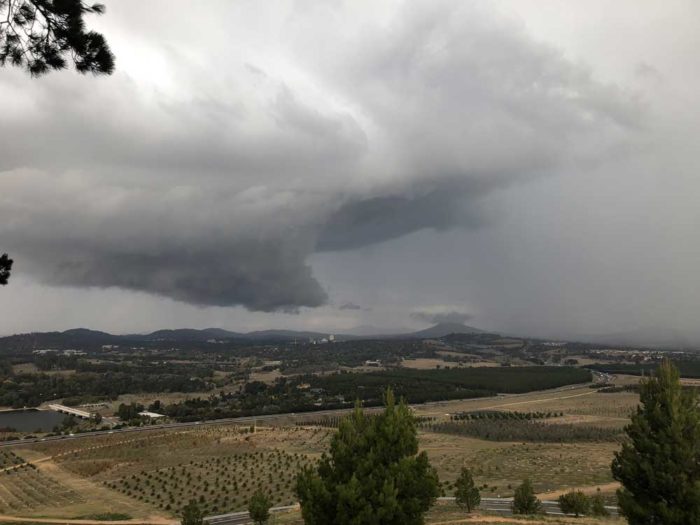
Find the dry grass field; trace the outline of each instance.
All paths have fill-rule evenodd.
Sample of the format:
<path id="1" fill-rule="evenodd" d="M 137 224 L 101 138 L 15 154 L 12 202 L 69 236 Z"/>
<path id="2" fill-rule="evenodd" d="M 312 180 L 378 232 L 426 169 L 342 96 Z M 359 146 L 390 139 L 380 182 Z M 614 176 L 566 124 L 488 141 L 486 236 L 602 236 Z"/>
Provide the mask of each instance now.
<path id="1" fill-rule="evenodd" d="M 421 445 L 428 453 L 448 493 L 462 466 L 473 469 L 476 482 L 483 487 L 483 494 L 490 496 L 511 496 L 514 487 L 526 477 L 530 478 L 538 492 L 548 492 L 567 488 L 601 486 L 605 489 L 612 481 L 610 466 L 614 452 L 620 447 L 617 442 L 565 443 L 513 443 L 488 441 L 459 436 L 422 431 L 420 435 Z M 538 392 L 521 395 L 501 396 L 497 399 L 478 399 L 439 403 L 417 407 L 416 414 L 446 420 L 449 414 L 465 411 L 485 410 L 563 412 L 563 417 L 544 421 L 548 424 L 568 423 L 601 427 L 623 428 L 638 402 L 638 395 L 634 393 L 600 393 L 586 386 L 547 392 Z"/>
<path id="2" fill-rule="evenodd" d="M 84 501 L 80 494 L 51 477 L 46 475 L 39 469 L 33 466 L 27 465 L 14 469 L 6 470 L 0 474 L 0 514 L 22 514 L 39 511 L 43 509 L 56 509 Z"/>
<path id="3" fill-rule="evenodd" d="M 638 394 L 627 392 L 616 393 L 612 394 L 600 393 L 586 386 L 584 387 L 569 387 L 553 391 L 511 395 L 503 395 L 496 398 L 482 398 L 432 403 L 416 407 L 416 413 L 421 416 L 441 417 L 448 413 L 454 413 L 463 411 L 488 410 L 563 412 L 568 415 L 576 415 L 595 416 L 603 418 L 618 418 L 627 419 L 638 403 Z"/>
<path id="4" fill-rule="evenodd" d="M 51 507 L 42 504 L 50 494 L 38 495 L 22 507 L 6 508 L 6 514 L 73 518 L 107 512 L 121 512 L 138 519 L 157 516 L 172 517 L 191 499 L 196 499 L 207 513 L 227 512 L 244 509 L 252 492 L 260 487 L 269 491 L 275 504 L 288 504 L 293 501 L 293 486 L 296 473 L 302 466 L 312 464 L 326 448 L 331 430 L 315 428 L 259 428 L 253 433 L 249 428 L 229 425 L 179 431 L 151 431 L 124 436 L 118 434 L 85 438 L 78 440 L 37 444 L 18 451 L 23 460 L 35 461 L 37 469 L 26 469 L 44 477 L 56 486 L 82 496 Z M 0 493 L 9 488 L 0 474 Z M 17 461 L 7 457 L 6 462 Z"/>
<path id="5" fill-rule="evenodd" d="M 500 497 L 512 496 L 514 488 L 526 478 L 530 478 L 537 492 L 546 492 L 563 488 L 608 484 L 611 480 L 610 465 L 613 453 L 619 446 L 614 443 L 513 443 L 493 442 L 451 435 L 421 432 L 421 445 L 428 453 L 444 484 L 446 494 L 452 495 L 452 485 L 463 466 L 472 469 L 476 483 L 482 487 L 482 492 L 485 496 Z"/>
<path id="6" fill-rule="evenodd" d="M 111 488 L 163 510 L 179 513 L 184 503 L 193 500 L 199 502 L 201 510 L 207 515 L 246 509 L 247 503 L 257 489 L 268 493 L 274 506 L 291 505 L 295 503 L 294 488 L 296 474 L 302 467 L 313 465 L 313 459 L 298 453 L 290 454 L 278 449 L 255 452 L 249 452 L 197 461 L 150 471 L 145 470 L 104 484 Z"/>
<path id="7" fill-rule="evenodd" d="M 29 460 L 35 464 L 8 473 L 0 471 L 0 514 L 15 516 L 75 518 L 107 513 L 121 513 L 139 519 L 173 519 L 189 498 L 198 500 L 207 513 L 221 513 L 244 509 L 251 493 L 259 487 L 270 491 L 276 504 L 289 504 L 293 499 L 294 476 L 301 466 L 314 463 L 327 448 L 333 429 L 310 426 L 295 427 L 290 418 L 284 418 L 285 426 L 258 428 L 252 433 L 248 427 L 229 425 L 96 436 L 73 440 L 41 443 L 16 449 L 0 451 L 0 470 Z M 511 496 L 515 487 L 528 476 L 539 493 L 562 491 L 572 487 L 604 488 L 610 494 L 612 490 L 609 465 L 619 444 L 612 442 L 546 443 L 499 442 L 434 432 L 422 429 L 419 434 L 421 448 L 426 451 L 439 474 L 446 494 L 452 494 L 454 481 L 463 465 L 471 468 L 484 496 Z M 416 414 L 447 420 L 449 415 L 462 411 L 479 410 L 564 412 L 562 417 L 553 418 L 550 422 L 621 427 L 638 400 L 635 393 L 602 394 L 585 386 L 553 391 L 438 403 L 416 407 Z M 430 523 L 458 523 L 464 517 L 456 509 L 442 505 L 431 512 Z M 300 523 L 293 513 L 275 518 L 278 523 Z"/>
<path id="8" fill-rule="evenodd" d="M 414 359 L 406 359 L 402 362 L 402 366 L 406 368 L 420 369 L 421 370 L 434 369 L 452 365 L 453 366 L 458 366 L 458 364 L 449 362 L 442 359 L 430 358 L 416 358 Z"/>

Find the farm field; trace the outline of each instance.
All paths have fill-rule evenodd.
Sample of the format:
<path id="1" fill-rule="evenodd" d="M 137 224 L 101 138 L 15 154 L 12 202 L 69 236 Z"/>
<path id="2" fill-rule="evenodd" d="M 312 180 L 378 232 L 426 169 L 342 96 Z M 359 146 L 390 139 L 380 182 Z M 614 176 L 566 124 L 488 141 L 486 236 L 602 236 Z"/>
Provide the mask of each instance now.
<path id="1" fill-rule="evenodd" d="M 422 448 L 427 451 L 433 466 L 438 470 L 446 495 L 453 495 L 453 484 L 464 465 L 472 469 L 475 481 L 482 489 L 482 495 L 492 497 L 511 497 L 515 487 L 527 477 L 531 480 L 537 492 L 547 492 L 557 489 L 595 485 L 604 485 L 611 482 L 610 465 L 614 451 L 620 447 L 615 443 L 513 443 L 493 442 L 449 435 L 421 432 L 420 437 Z"/>
<path id="2" fill-rule="evenodd" d="M 636 406 L 638 401 L 638 394 L 630 392 L 621 392 L 612 394 L 600 393 L 586 386 L 584 387 L 570 387 L 552 391 L 512 395 L 502 395 L 497 398 L 469 399 L 431 403 L 415 408 L 416 414 L 421 416 L 440 417 L 448 413 L 477 410 L 538 411 L 549 412 L 557 412 L 562 411 L 567 415 L 576 415 L 596 417 L 603 419 L 616 418 L 625 421 Z"/>
<path id="3" fill-rule="evenodd" d="M 115 510 L 114 500 L 131 504 L 119 507 L 131 517 L 142 518 L 157 516 L 174 517 L 190 499 L 196 499 L 207 514 L 245 509 L 249 496 L 258 488 L 269 490 L 275 505 L 289 504 L 294 501 L 293 489 L 297 471 L 304 466 L 314 463 L 326 446 L 331 430 L 315 428 L 259 428 L 253 433 L 248 427 L 218 426 L 184 431 L 151 431 L 127 438 L 118 435 L 93 437 L 74 441 L 39 444 L 20 451 L 27 460 L 36 461 L 39 470 L 64 487 L 80 486 L 85 497 L 74 503 L 51 509 L 42 506 L 40 496 L 20 509 L 15 515 L 25 515 L 73 518 Z M 5 480 L 0 476 L 0 491 L 5 485 Z"/>
<path id="4" fill-rule="evenodd" d="M 302 467 L 312 465 L 313 461 L 305 455 L 287 453 L 278 449 L 256 452 L 248 452 L 200 461 L 191 461 L 184 465 L 168 467 L 151 471 L 143 471 L 115 481 L 105 483 L 108 487 L 167 511 L 179 511 L 182 503 L 192 500 L 197 500 L 203 512 L 207 515 L 246 509 L 247 503 L 255 490 L 263 490 L 269 493 L 274 506 L 291 505 L 295 503 L 294 488 L 296 474 Z"/>
<path id="5" fill-rule="evenodd" d="M 0 473 L 1 515 L 76 518 L 108 512 L 120 512 L 134 518 L 173 519 L 190 498 L 197 500 L 208 515 L 245 509 L 249 496 L 259 487 L 269 490 L 275 505 L 285 505 L 295 500 L 293 488 L 296 473 L 301 466 L 313 464 L 327 448 L 333 428 L 319 426 L 299 415 L 304 426 L 295 426 L 294 417 L 280 418 L 279 425 L 253 429 L 241 426 L 223 425 L 88 437 L 77 440 L 40 443 L 0 452 L 0 465 L 11 467 L 18 462 L 33 461 L 35 466 L 24 467 L 9 475 Z M 552 391 L 437 403 L 416 407 L 415 411 L 422 421 L 419 433 L 420 447 L 427 452 L 440 477 L 446 496 L 453 493 L 455 480 L 463 465 L 471 468 L 484 497 L 508 497 L 525 477 L 530 477 L 538 493 L 553 493 L 575 487 L 601 488 L 607 498 L 614 492 L 609 466 L 619 442 L 607 439 L 557 443 L 537 442 L 537 436 L 527 442 L 499 441 L 431 431 L 430 424 L 450 421 L 450 415 L 472 411 L 505 411 L 513 413 L 552 412 L 552 417 L 539 420 L 539 424 L 563 424 L 621 429 L 636 402 L 636 394 L 627 392 L 602 394 L 588 387 L 570 387 Z M 432 511 L 430 524 L 457 518 L 456 510 L 442 507 Z"/>
<path id="6" fill-rule="evenodd" d="M 549 443 L 537 442 L 501 442 L 426 431 L 420 431 L 421 446 L 427 451 L 443 482 L 453 483 L 463 465 L 473 469 L 477 485 L 486 486 L 482 494 L 489 496 L 511 496 L 514 488 L 525 476 L 530 478 L 537 492 L 544 493 L 566 488 L 600 486 L 612 494 L 609 485 L 612 481 L 610 466 L 614 452 L 620 448 L 617 440 L 605 441 Z M 498 399 L 477 399 L 443 403 L 417 408 L 416 413 L 421 416 L 432 417 L 437 421 L 448 421 L 446 414 L 483 410 L 550 412 L 564 415 L 542 420 L 543 424 L 567 424 L 621 430 L 628 421 L 628 417 L 637 404 L 639 395 L 629 392 L 601 393 L 587 387 L 577 387 L 557 391 L 533 393 L 514 396 L 503 396 Z M 445 484 L 447 493 L 452 486 Z"/>
<path id="7" fill-rule="evenodd" d="M 82 496 L 77 492 L 46 475 L 39 469 L 33 466 L 26 465 L 13 469 L 5 470 L 0 476 L 2 476 L 0 483 L 0 514 L 23 514 L 27 512 L 44 509 L 48 510 L 83 502 Z"/>

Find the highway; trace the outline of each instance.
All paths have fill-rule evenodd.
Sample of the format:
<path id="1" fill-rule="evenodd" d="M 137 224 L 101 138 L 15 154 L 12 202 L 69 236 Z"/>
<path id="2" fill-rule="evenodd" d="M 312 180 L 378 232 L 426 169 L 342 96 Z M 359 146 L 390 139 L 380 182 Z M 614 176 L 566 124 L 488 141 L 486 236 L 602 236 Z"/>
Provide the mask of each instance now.
<path id="1" fill-rule="evenodd" d="M 481 503 L 479 508 L 484 511 L 493 512 L 505 515 L 512 515 L 512 511 L 511 506 L 512 502 L 512 498 L 482 498 Z M 557 501 L 545 500 L 541 500 L 542 506 L 546 514 L 551 515 L 566 515 L 561 510 Z M 618 511 L 617 507 L 611 506 L 605 506 L 611 516 L 618 516 Z M 439 498 L 445 500 L 454 500 L 453 496 L 452 498 Z"/>
<path id="2" fill-rule="evenodd" d="M 495 513 L 505 516 L 510 516 L 513 514 L 511 508 L 512 498 L 482 498 L 479 510 L 486 512 Z M 209 525 L 239 525 L 252 523 L 247 512 L 245 511 L 206 517 L 205 522 Z M 557 501 L 542 501 L 543 510 L 548 515 L 555 515 L 562 516 L 566 515 L 561 510 Z M 297 504 L 292 506 L 278 507 L 271 509 L 272 513 L 285 511 L 297 508 Z M 606 508 L 610 513 L 611 516 L 617 516 L 618 512 L 616 507 L 608 506 Z M 455 497 L 443 497 L 437 499 L 441 501 L 454 501 Z"/>
<path id="3" fill-rule="evenodd" d="M 245 424 L 260 423 L 286 417 L 316 417 L 328 415 L 339 415 L 351 412 L 352 408 L 346 409 L 337 409 L 308 412 L 275 414 L 211 420 L 204 421 L 158 424 L 139 427 L 128 427 L 116 429 L 85 432 L 68 435 L 52 436 L 41 438 L 36 437 L 32 438 L 4 441 L 0 442 L 0 447 L 7 447 L 53 441 L 72 440 L 103 435 L 170 429 L 195 428 L 201 426 L 206 426 L 232 424 Z M 364 410 L 378 410 L 382 407 L 369 407 Z"/>
<path id="4" fill-rule="evenodd" d="M 207 517 L 203 518 L 208 525 L 230 525 L 247 524 L 252 522 L 247 511 L 239 512 Z M 270 509 L 270 513 L 275 513 L 282 512 L 294 509 L 298 507 L 298 505 L 292 505 L 290 506 L 275 507 Z"/>

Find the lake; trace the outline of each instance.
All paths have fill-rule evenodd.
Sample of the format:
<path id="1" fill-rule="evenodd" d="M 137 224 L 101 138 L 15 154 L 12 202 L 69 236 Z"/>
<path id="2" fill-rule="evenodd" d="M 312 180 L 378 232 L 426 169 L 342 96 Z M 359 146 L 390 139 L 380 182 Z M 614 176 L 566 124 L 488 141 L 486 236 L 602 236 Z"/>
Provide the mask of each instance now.
<path id="1" fill-rule="evenodd" d="M 9 428 L 13 428 L 20 432 L 32 432 L 39 431 L 48 432 L 52 431 L 55 426 L 61 424 L 66 416 L 61 413 L 45 410 L 27 409 L 25 410 L 20 410 L 4 411 L 0 412 L 0 429 Z"/>

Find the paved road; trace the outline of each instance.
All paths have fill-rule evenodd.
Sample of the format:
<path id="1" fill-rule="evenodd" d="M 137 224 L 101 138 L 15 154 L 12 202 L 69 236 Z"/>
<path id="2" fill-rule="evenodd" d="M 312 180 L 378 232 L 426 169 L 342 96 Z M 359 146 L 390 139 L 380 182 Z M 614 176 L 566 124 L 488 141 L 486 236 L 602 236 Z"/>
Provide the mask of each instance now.
<path id="1" fill-rule="evenodd" d="M 337 409 L 335 410 L 324 410 L 312 412 L 290 413 L 230 418 L 203 421 L 176 423 L 159 424 L 140 427 L 129 427 L 118 429 L 87 432 L 79 433 L 72 435 L 51 436 L 43 438 L 34 438 L 4 441 L 0 442 L 0 447 L 8 447 L 33 443 L 67 440 L 74 440 L 89 437 L 103 435 L 127 433 L 149 431 L 163 429 L 170 429 L 193 428 L 200 426 L 208 426 L 226 424 L 248 424 L 265 422 L 280 418 L 293 416 L 302 417 L 313 417 L 329 415 L 339 415 L 345 413 L 349 413 L 353 409 Z M 372 410 L 371 406 L 368 410 Z"/>
<path id="2" fill-rule="evenodd" d="M 203 518 L 208 525 L 235 525 L 252 523 L 252 522 L 247 511 L 239 512 L 207 517 Z M 289 506 L 275 507 L 269 510 L 272 513 L 276 513 L 294 509 L 297 508 L 297 505 L 293 505 Z"/>
<path id="3" fill-rule="evenodd" d="M 512 498 L 482 498 L 479 510 L 496 513 L 506 516 L 512 516 L 512 511 L 511 506 L 512 502 Z M 240 525 L 252 523 L 247 512 L 237 512 L 227 514 L 212 516 L 204 518 L 206 523 L 210 525 Z M 546 514 L 553 515 L 564 516 L 565 514 L 560 509 L 557 501 L 542 501 L 543 508 Z M 271 509 L 271 512 L 280 512 L 296 508 L 298 506 L 294 505 L 292 506 L 278 507 Z M 617 516 L 618 512 L 616 507 L 606 507 L 612 516 Z M 443 497 L 438 499 L 442 501 L 454 501 L 454 497 Z"/>
<path id="4" fill-rule="evenodd" d="M 4 441 L 0 441 L 0 447 L 9 447 L 34 443 L 67 440 L 72 440 L 95 436 L 121 433 L 140 432 L 152 430 L 183 428 L 193 428 L 199 426 L 205 426 L 227 424 L 248 424 L 258 422 L 262 423 L 285 417 L 307 418 L 320 417 L 328 415 L 340 415 L 350 413 L 354 408 L 332 409 L 307 412 L 274 414 L 191 422 L 159 424 L 140 427 L 129 427 L 120 429 L 104 430 L 67 435 L 55 436 Z M 538 391 L 542 394 L 552 393 L 582 388 L 591 383 L 570 385 L 554 389 Z M 530 392 L 522 394 L 500 394 L 489 399 L 507 399 L 533 395 L 539 392 Z M 413 405 L 409 405 L 414 408 L 430 406 L 440 406 L 460 400 L 446 400 Z M 490 398 L 469 398 L 463 401 L 482 401 Z M 367 407 L 366 410 L 380 410 L 382 407 Z"/>
<path id="5" fill-rule="evenodd" d="M 511 506 L 512 502 L 512 498 L 482 498 L 481 502 L 480 509 L 491 512 L 496 512 L 505 515 L 512 515 L 512 511 Z M 546 500 L 542 500 L 543 509 L 547 515 L 565 515 L 561 510 L 557 501 Z M 617 516 L 618 512 L 617 507 L 611 506 L 605 506 L 611 516 Z M 440 499 L 454 500 L 454 498 L 442 498 Z"/>

